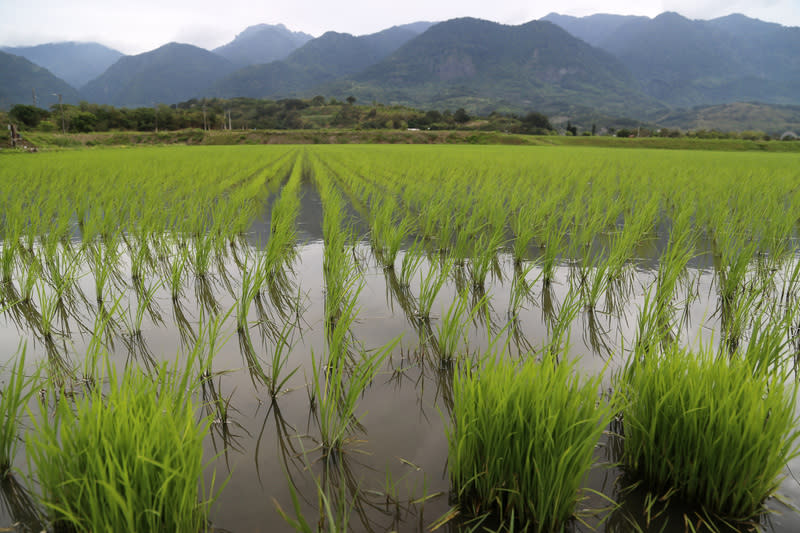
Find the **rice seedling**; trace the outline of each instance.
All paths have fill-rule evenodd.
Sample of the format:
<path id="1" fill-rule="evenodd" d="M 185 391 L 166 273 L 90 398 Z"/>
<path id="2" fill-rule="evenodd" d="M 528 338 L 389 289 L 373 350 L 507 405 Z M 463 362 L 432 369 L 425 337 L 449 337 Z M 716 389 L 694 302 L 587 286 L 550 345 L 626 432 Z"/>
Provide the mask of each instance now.
<path id="1" fill-rule="evenodd" d="M 183 290 L 183 278 L 188 259 L 188 248 L 181 248 L 177 254 L 172 254 L 172 260 L 169 264 L 168 276 L 170 292 L 173 301 L 177 301 L 181 297 Z"/>
<path id="2" fill-rule="evenodd" d="M 396 341 L 370 353 L 360 349 L 351 368 L 348 362 L 350 358 L 343 352 L 329 354 L 326 367 L 322 368 L 322 361 L 317 361 L 312 350 L 313 378 L 313 398 L 318 400 L 318 417 L 321 446 L 324 456 L 333 461 L 350 440 L 348 435 L 357 424 L 359 419 L 356 415 L 359 400 L 374 378 L 381 365 L 397 343 Z"/>
<path id="3" fill-rule="evenodd" d="M 22 302 L 31 303 L 34 289 L 42 273 L 42 268 L 38 260 L 34 259 L 24 269 L 20 281 L 20 295 Z"/>
<path id="4" fill-rule="evenodd" d="M 481 233 L 475 242 L 471 260 L 469 264 L 470 270 L 470 277 L 474 288 L 479 289 L 484 289 L 486 278 L 492 267 L 496 261 L 497 253 L 503 243 L 505 237 L 503 227 L 497 227 L 488 235 Z"/>
<path id="5" fill-rule="evenodd" d="M 446 282 L 455 263 L 454 259 L 450 257 L 444 257 L 437 263 L 430 262 L 426 273 L 420 272 L 420 283 L 419 294 L 417 298 L 417 316 L 420 320 L 425 321 L 430 320 L 430 313 L 437 295 Z"/>
<path id="6" fill-rule="evenodd" d="M 26 347 L 22 345 L 17 351 L 12 363 L 5 368 L 7 375 L 2 393 L 0 397 L 0 415 L 2 419 L 0 426 L 0 477 L 4 478 L 10 475 L 20 438 L 19 434 L 20 426 L 24 411 L 29 400 L 38 389 L 40 384 L 40 369 L 36 368 L 32 374 L 26 374 L 29 370 L 25 368 L 26 354 Z"/>
<path id="7" fill-rule="evenodd" d="M 285 387 L 289 380 L 296 374 L 300 367 L 299 366 L 288 372 L 283 372 L 286 366 L 293 347 L 291 336 L 294 330 L 294 324 L 290 323 L 286 323 L 280 332 L 274 348 L 272 354 L 269 373 L 268 373 L 267 385 L 270 395 L 273 400 L 280 394 L 285 391 Z"/>
<path id="8" fill-rule="evenodd" d="M 593 463 L 593 451 L 613 415 L 611 405 L 599 401 L 600 378 L 580 379 L 575 362 L 565 362 L 555 365 L 547 361 L 540 363 L 528 358 L 522 363 L 514 363 L 503 357 L 487 356 L 481 368 L 473 370 L 467 368 L 455 375 L 453 387 L 454 404 L 452 425 L 447 429 L 449 466 L 453 489 L 463 509 L 478 514 L 487 508 L 510 516 L 535 531 L 557 531 L 563 529 L 576 512 L 576 505 L 581 499 L 581 484 Z"/>
<path id="9" fill-rule="evenodd" d="M 202 440 L 208 431 L 210 421 L 207 417 L 197 421 L 197 410 L 191 396 L 190 365 L 182 371 L 161 366 L 154 380 L 140 372 L 128 369 L 119 378 L 114 368 L 106 364 L 109 388 L 106 393 L 96 387 L 77 400 L 74 409 L 64 397 L 57 400 L 54 417 L 44 411 L 35 422 L 35 431 L 28 434 L 26 445 L 30 471 L 34 473 L 41 492 L 40 497 L 55 528 L 66 527 L 76 531 L 200 531 L 207 529 L 209 507 L 214 498 L 213 487 L 198 494 L 198 486 L 204 471 Z"/>
<path id="10" fill-rule="evenodd" d="M 43 282 L 36 285 L 37 291 L 37 299 L 39 303 L 40 310 L 39 319 L 39 330 L 45 342 L 52 342 L 54 333 L 59 334 L 54 328 L 54 322 L 59 309 L 59 298 L 57 293 L 48 290 Z"/>
<path id="11" fill-rule="evenodd" d="M 523 205 L 511 219 L 511 226 L 514 236 L 512 254 L 515 263 L 520 264 L 527 258 L 529 245 L 537 233 L 536 220 L 536 212 L 529 206 Z"/>
<path id="12" fill-rule="evenodd" d="M 417 241 L 406 250 L 401 261 L 400 275 L 398 279 L 399 283 L 402 288 L 409 288 L 411 281 L 421 265 L 424 256 Z"/>
<path id="13" fill-rule="evenodd" d="M 398 205 L 395 199 L 391 197 L 376 204 L 371 212 L 371 219 L 373 248 L 376 252 L 376 256 L 382 261 L 384 269 L 393 269 L 397 255 L 405 238 L 414 226 L 414 221 L 408 214 L 397 216 Z"/>
<path id="14" fill-rule="evenodd" d="M 698 505 L 710 513 L 737 520 L 751 519 L 761 513 L 764 500 L 777 490 L 785 463 L 798 454 L 798 420 L 794 411 L 798 385 L 783 381 L 783 373 L 765 372 L 754 373 L 752 367 L 718 355 L 706 347 L 694 353 L 673 345 L 661 355 L 655 352 L 638 353 L 627 362 L 617 379 L 617 389 L 622 399 L 621 407 L 624 437 L 623 465 L 630 474 L 642 480 L 655 492 L 673 492 L 683 500 Z"/>
<path id="15" fill-rule="evenodd" d="M 459 345 L 463 342 L 466 344 L 466 330 L 469 318 L 464 321 L 464 316 L 469 309 L 469 298 L 467 293 L 463 292 L 455 298 L 448 309 L 442 316 L 436 327 L 437 331 L 435 349 L 439 356 L 441 365 L 444 366 L 450 365 L 457 357 Z M 477 311 L 477 306 L 473 312 Z"/>
<path id="16" fill-rule="evenodd" d="M 574 320 L 581 308 L 581 302 L 579 292 L 571 289 L 558 308 L 557 312 L 553 311 L 553 320 L 547 324 L 549 329 L 550 337 L 546 344 L 543 342 L 542 350 L 558 361 L 561 354 L 565 352 L 569 344 L 571 327 Z"/>

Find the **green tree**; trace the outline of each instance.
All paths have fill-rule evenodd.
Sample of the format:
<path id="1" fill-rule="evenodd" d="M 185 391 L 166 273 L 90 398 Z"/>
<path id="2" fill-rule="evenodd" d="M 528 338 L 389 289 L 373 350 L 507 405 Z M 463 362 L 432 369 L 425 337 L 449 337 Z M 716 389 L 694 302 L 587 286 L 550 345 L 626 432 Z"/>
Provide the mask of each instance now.
<path id="1" fill-rule="evenodd" d="M 457 123 L 462 124 L 469 122 L 471 118 L 463 108 L 459 108 L 454 112 L 453 118 Z"/>
<path id="2" fill-rule="evenodd" d="M 87 111 L 81 111 L 78 109 L 73 108 L 67 113 L 68 131 L 82 133 L 94 132 L 97 119 L 96 119 L 95 115 Z"/>
<path id="3" fill-rule="evenodd" d="M 38 125 L 40 121 L 49 117 L 49 112 L 36 106 L 17 104 L 10 109 L 9 114 L 10 120 L 29 128 L 34 128 Z"/>
<path id="4" fill-rule="evenodd" d="M 551 123 L 546 115 L 536 112 L 530 112 L 521 119 L 521 130 L 524 133 L 539 134 L 545 134 L 553 129 Z"/>

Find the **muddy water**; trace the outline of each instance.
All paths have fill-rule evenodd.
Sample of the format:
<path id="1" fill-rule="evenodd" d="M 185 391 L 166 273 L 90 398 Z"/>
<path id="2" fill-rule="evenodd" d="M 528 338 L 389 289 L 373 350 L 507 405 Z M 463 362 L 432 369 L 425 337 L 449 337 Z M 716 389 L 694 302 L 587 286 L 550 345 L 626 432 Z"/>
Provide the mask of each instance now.
<path id="1" fill-rule="evenodd" d="M 418 321 L 407 309 L 407 294 L 397 289 L 396 273 L 379 267 L 366 242 L 359 242 L 353 251 L 362 276 L 358 318 L 352 329 L 354 341 L 368 351 L 400 339 L 357 407 L 358 428 L 350 433 L 342 453 L 326 464 L 320 445 L 317 415 L 311 391 L 312 361 L 325 355 L 324 318 L 324 288 L 322 270 L 321 209 L 318 198 L 306 191 L 298 227 L 298 254 L 288 295 L 297 302 L 288 309 L 265 297 L 263 314 L 252 305 L 249 316 L 250 332 L 259 359 L 268 362 L 277 344 L 266 324 L 285 324 L 289 315 L 296 325 L 291 334 L 292 348 L 286 371 L 297 370 L 274 403 L 263 385 L 254 383 L 239 345 L 234 314 L 225 322 L 213 363 L 214 379 L 198 396 L 208 402 L 215 394 L 229 403 L 227 419 L 217 416 L 206 444 L 206 454 L 216 469 L 218 481 L 229 478 L 212 511 L 211 522 L 216 529 L 239 532 L 292 530 L 278 512 L 278 507 L 295 517 L 288 478 L 296 485 L 299 510 L 313 527 L 319 520 L 317 482 L 322 484 L 333 507 L 349 515 L 350 530 L 426 531 L 450 509 L 446 430 L 450 413 L 452 369 L 441 364 Z M 122 322 L 111 332 L 109 350 L 117 364 L 147 365 L 147 354 L 156 361 L 175 359 L 192 348 L 192 339 L 214 306 L 223 314 L 234 305 L 241 278 L 231 256 L 201 284 L 189 273 L 179 305 L 175 306 L 166 287 L 158 289 L 153 306 L 163 318 L 163 325 L 145 315 L 140 343 L 132 343 Z M 549 290 L 541 283 L 537 266 L 525 276 L 532 287 L 518 312 L 517 328 L 508 327 L 514 265 L 509 256 L 501 254 L 485 288 L 489 312 L 467 323 L 467 340 L 460 351 L 477 356 L 492 346 L 505 346 L 512 355 L 535 351 L 550 340 L 548 322 L 565 301 L 577 267 L 562 263 Z M 580 311 L 571 325 L 570 346 L 564 357 L 580 359 L 580 368 L 589 375 L 602 372 L 609 387 L 613 372 L 622 364 L 635 335 L 637 318 L 646 287 L 653 283 L 659 244 L 657 239 L 644 247 L 624 284 L 602 298 L 597 312 Z M 614 461 L 613 442 L 605 439 L 597 449 L 597 463 L 584 485 L 622 504 L 616 511 L 590 511 L 608 506 L 608 502 L 591 493 L 581 505 L 581 519 L 602 531 L 630 531 L 635 523 L 645 530 L 684 531 L 684 511 L 674 504 L 647 525 L 643 490 L 626 490 L 622 473 L 606 464 Z M 707 255 L 695 258 L 677 300 L 687 300 L 680 338 L 691 346 L 719 339 L 714 278 Z M 86 266 L 78 283 L 86 298 L 69 322 L 71 333 L 59 340 L 57 352 L 71 366 L 79 365 L 91 337 L 78 322 L 92 322 L 95 311 L 93 277 Z M 0 340 L 5 358 L 10 358 L 19 342 L 28 342 L 28 352 L 45 361 L 47 352 L 27 323 L 4 316 L 0 324 Z M 768 532 L 800 531 L 800 517 L 776 498 L 767 503 L 773 512 L 759 526 Z M 433 303 L 432 331 L 459 292 L 458 267 Z M 792 505 L 800 505 L 800 486 L 791 473 L 800 471 L 800 459 L 790 464 L 778 495 Z M 268 212 L 246 238 L 250 246 L 265 242 L 269 233 Z M 117 286 L 123 314 L 135 311 L 136 295 L 123 283 Z M 25 520 L 19 509 L 5 506 L 0 514 L 0 527 L 11 527 Z M 411 297 L 419 294 L 420 276 L 430 267 L 425 260 L 410 286 Z M 119 272 L 130 274 L 130 257 L 122 253 Z M 24 446 L 18 454 L 17 467 L 25 474 Z M 446 527 L 457 531 L 460 519 L 453 519 Z M 188 325 L 183 336 L 177 322 Z M 589 530 L 576 521 L 575 530 Z M 240 249 L 242 257 L 254 250 Z"/>

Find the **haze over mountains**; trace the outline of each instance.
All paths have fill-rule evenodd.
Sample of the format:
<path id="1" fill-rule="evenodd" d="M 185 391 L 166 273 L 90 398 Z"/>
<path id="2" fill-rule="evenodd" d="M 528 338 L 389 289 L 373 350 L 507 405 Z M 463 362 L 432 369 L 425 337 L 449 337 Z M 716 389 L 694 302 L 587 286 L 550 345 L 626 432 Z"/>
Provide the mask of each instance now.
<path id="1" fill-rule="evenodd" d="M 690 20 L 675 13 L 664 13 L 654 18 L 602 14 L 578 18 L 553 13 L 540 20 L 513 27 L 467 17 L 434 24 L 426 22 L 394 27 L 374 34 L 357 36 L 329 31 L 318 38 L 277 25 L 260 24 L 245 29 L 231 42 L 212 51 L 174 42 L 143 54 L 129 57 L 95 43 L 53 43 L 34 47 L 6 48 L 0 54 L 0 107 L 7 108 L 15 103 L 31 103 L 31 88 L 42 94 L 61 93 L 67 102 L 86 101 L 132 107 L 175 103 L 193 98 L 244 96 L 258 98 L 310 97 L 319 94 L 342 99 L 352 95 L 362 102 L 400 103 L 425 108 L 465 108 L 469 111 L 536 111 L 567 115 L 591 112 L 649 120 L 678 109 L 746 101 L 780 105 L 800 105 L 800 28 L 780 26 L 735 14 L 707 21 Z"/>

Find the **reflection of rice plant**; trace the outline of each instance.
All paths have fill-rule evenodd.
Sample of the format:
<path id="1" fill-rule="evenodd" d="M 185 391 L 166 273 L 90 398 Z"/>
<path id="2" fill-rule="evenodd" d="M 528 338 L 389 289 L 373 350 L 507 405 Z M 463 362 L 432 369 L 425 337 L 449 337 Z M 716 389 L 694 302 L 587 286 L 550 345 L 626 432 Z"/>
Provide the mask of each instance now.
<path id="1" fill-rule="evenodd" d="M 198 486 L 203 474 L 203 440 L 208 431 L 210 421 L 207 417 L 198 423 L 190 383 L 191 365 L 183 372 L 161 368 L 153 381 L 141 372 L 128 370 L 119 379 L 113 369 L 109 370 L 109 388 L 106 393 L 99 387 L 93 388 L 74 405 L 62 398 L 57 401 L 55 416 L 44 413 L 36 422 L 36 431 L 28 434 L 27 449 L 30 463 L 41 488 L 41 498 L 56 528 L 65 527 L 79 531 L 199 531 L 206 528 L 209 508 L 214 496 L 198 493 Z"/>
<path id="2" fill-rule="evenodd" d="M 692 353 L 672 345 L 661 355 L 654 351 L 639 354 L 630 360 L 619 376 L 617 388 L 623 399 L 622 411 L 624 435 L 623 466 L 633 475 L 643 480 L 651 487 L 675 492 L 681 499 L 700 505 L 708 512 L 735 519 L 750 519 L 761 513 L 764 500 L 777 490 L 784 467 L 791 458 L 798 455 L 798 421 L 794 411 L 798 385 L 784 381 L 785 373 L 768 371 L 754 372 L 752 367 L 737 360 L 731 361 L 707 349 Z"/>
<path id="3" fill-rule="evenodd" d="M 452 426 L 448 430 L 449 457 L 448 462 L 453 488 L 462 506 L 475 513 L 494 510 L 525 523 L 534 531 L 557 531 L 562 529 L 575 512 L 582 484 L 593 463 L 593 453 L 602 433 L 612 418 L 612 408 L 600 401 L 600 375 L 587 380 L 579 378 L 574 361 L 555 364 L 551 361 L 537 362 L 530 358 L 520 365 L 501 358 L 488 357 L 482 369 L 457 372 L 453 383 L 454 405 Z"/>

